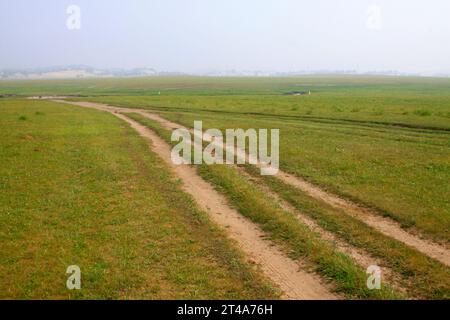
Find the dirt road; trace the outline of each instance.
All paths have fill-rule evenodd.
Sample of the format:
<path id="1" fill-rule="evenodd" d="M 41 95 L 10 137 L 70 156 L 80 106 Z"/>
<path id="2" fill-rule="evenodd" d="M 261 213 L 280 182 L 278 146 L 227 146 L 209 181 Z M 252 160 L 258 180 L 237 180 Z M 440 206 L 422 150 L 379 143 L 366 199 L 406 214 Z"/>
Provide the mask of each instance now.
<path id="1" fill-rule="evenodd" d="M 383 217 L 369 209 L 329 192 L 301 178 L 279 170 L 277 178 L 286 183 L 305 192 L 314 198 L 319 199 L 334 207 L 342 209 L 348 214 L 362 221 L 371 227 L 386 235 L 403 243 L 434 259 L 439 261 L 445 265 L 450 267 L 450 251 L 444 246 L 426 239 L 418 235 L 410 233 L 403 229 L 400 224 L 387 217 Z M 123 112 L 128 113 L 133 112 L 138 113 L 161 124 L 165 128 L 169 130 L 186 127 L 170 121 L 152 113 L 148 110 L 140 109 L 116 107 L 98 103 L 86 102 L 72 102 L 61 100 L 53 100 L 58 102 L 71 104 L 84 107 L 89 107 L 110 112 L 117 113 Z M 237 156 L 245 157 L 249 157 L 244 150 L 235 150 Z"/>
<path id="2" fill-rule="evenodd" d="M 183 190 L 191 195 L 201 209 L 208 213 L 212 220 L 224 229 L 229 236 L 235 241 L 251 263 L 256 263 L 267 277 L 273 281 L 282 290 L 284 299 L 313 299 L 317 300 L 332 299 L 339 299 L 338 295 L 334 294 L 327 284 L 317 275 L 303 270 L 300 263 L 289 258 L 275 245 L 270 241 L 266 239 L 265 235 L 258 226 L 238 213 L 235 209 L 228 205 L 226 198 L 215 190 L 213 186 L 201 178 L 196 172 L 195 168 L 191 166 L 177 166 L 172 163 L 170 155 L 172 147 L 164 141 L 151 130 L 119 112 L 137 112 L 133 109 L 113 108 L 102 105 L 87 103 L 73 103 L 80 106 L 92 108 L 110 112 L 127 123 L 143 137 L 151 142 L 151 149 L 170 167 L 173 172 L 183 183 Z"/>

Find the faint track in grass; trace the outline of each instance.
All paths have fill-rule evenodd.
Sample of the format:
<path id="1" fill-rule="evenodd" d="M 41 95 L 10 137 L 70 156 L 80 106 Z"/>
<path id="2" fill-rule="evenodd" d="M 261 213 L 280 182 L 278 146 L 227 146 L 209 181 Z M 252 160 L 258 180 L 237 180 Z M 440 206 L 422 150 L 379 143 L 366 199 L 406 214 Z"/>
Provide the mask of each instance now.
<path id="1" fill-rule="evenodd" d="M 281 115 L 259 112 L 251 112 L 241 111 L 243 112 L 209 109 L 194 109 L 194 110 L 181 107 L 167 107 L 151 106 L 151 109 L 155 111 L 170 112 L 185 112 L 189 113 L 198 112 L 202 112 L 214 114 L 222 114 L 240 116 L 256 116 L 265 119 L 278 119 L 295 120 L 319 123 L 341 125 L 356 125 L 362 127 L 375 127 L 397 129 L 402 129 L 419 132 L 436 133 L 450 134 L 450 128 L 430 126 L 393 122 L 376 121 L 352 119 L 323 117 L 307 115 L 286 115 L 288 114 Z M 152 111 L 148 109 L 140 109 L 143 110 Z"/>

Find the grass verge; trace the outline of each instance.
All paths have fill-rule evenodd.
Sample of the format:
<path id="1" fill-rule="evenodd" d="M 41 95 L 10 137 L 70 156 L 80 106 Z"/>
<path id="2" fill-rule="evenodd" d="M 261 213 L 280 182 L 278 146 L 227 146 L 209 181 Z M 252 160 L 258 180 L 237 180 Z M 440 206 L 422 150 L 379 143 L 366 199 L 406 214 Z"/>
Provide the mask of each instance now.
<path id="1" fill-rule="evenodd" d="M 346 213 L 308 195 L 304 192 L 293 187 L 273 177 L 265 176 L 263 178 L 266 184 L 275 192 L 301 212 L 311 217 L 323 228 L 334 233 L 342 239 L 354 246 L 364 249 L 374 256 L 382 259 L 388 267 L 397 272 L 402 278 L 402 284 L 413 296 L 430 299 L 450 299 L 450 269 L 439 262 L 432 259 L 398 241 L 386 236 L 367 225 L 363 222 L 348 215 Z M 259 170 L 254 167 L 247 165 L 245 170 L 253 176 L 259 176 Z"/>
<path id="2" fill-rule="evenodd" d="M 107 113 L 43 101 L 15 100 L 0 101 L 0 126 L 2 130 L 0 141 L 0 242 L 0 299 L 262 299 L 278 297 L 279 292 L 258 272 L 245 262 L 241 254 L 225 236 L 181 189 L 162 161 L 149 149 L 148 143 L 122 121 Z M 66 268 L 71 265 L 78 265 L 81 270 L 81 290 L 70 291 L 66 287 Z"/>
<path id="3" fill-rule="evenodd" d="M 311 268 L 333 283 L 337 291 L 351 298 L 376 299 L 392 299 L 401 297 L 389 285 L 383 286 L 381 290 L 369 290 L 366 285 L 367 276 L 364 270 L 353 262 L 348 256 L 335 250 L 334 245 L 320 239 L 318 235 L 303 225 L 291 214 L 281 209 L 260 190 L 256 185 L 240 175 L 235 168 L 228 166 L 211 166 L 201 165 L 198 173 L 206 180 L 214 184 L 221 192 L 225 193 L 232 204 L 246 217 L 259 224 L 266 233 L 286 250 L 293 259 L 306 258 L 310 263 Z M 170 133 L 156 122 L 138 114 L 128 113 L 126 115 L 153 130 L 170 144 Z"/>

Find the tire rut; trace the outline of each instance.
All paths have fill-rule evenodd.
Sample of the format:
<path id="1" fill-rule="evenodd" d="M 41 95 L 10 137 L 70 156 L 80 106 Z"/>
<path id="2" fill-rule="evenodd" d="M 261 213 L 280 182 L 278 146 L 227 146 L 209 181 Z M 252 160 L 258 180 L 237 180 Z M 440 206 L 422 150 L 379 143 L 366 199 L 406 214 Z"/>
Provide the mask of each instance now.
<path id="1" fill-rule="evenodd" d="M 450 266 L 450 251 L 446 246 L 433 242 L 418 235 L 413 234 L 403 229 L 399 223 L 389 218 L 381 216 L 372 210 L 361 206 L 351 201 L 329 192 L 299 177 L 283 171 L 279 170 L 278 174 L 274 176 L 285 183 L 303 191 L 312 197 L 320 200 L 336 208 L 342 209 L 351 216 L 363 222 L 387 236 L 399 241 L 436 260 L 447 266 Z M 181 125 L 163 118 L 159 115 L 153 114 L 148 110 L 118 107 L 111 106 L 99 103 L 85 102 L 72 102 L 61 100 L 55 100 L 53 101 L 87 107 L 91 107 L 102 110 L 112 112 L 120 112 L 137 113 L 161 124 L 164 128 L 172 130 L 185 127 Z M 237 156 L 247 158 L 250 156 L 243 150 L 235 149 Z"/>
<path id="2" fill-rule="evenodd" d="M 238 213 L 235 209 L 228 205 L 226 197 L 216 191 L 212 185 L 201 178 L 193 166 L 175 166 L 171 160 L 171 146 L 150 129 L 125 116 L 120 112 L 137 112 L 133 109 L 116 108 L 90 103 L 76 103 L 54 100 L 56 102 L 62 102 L 109 112 L 127 123 L 143 137 L 153 143 L 151 148 L 169 166 L 176 176 L 183 182 L 182 189 L 193 197 L 199 208 L 208 213 L 209 217 L 226 231 L 227 235 L 236 242 L 239 247 L 245 254 L 249 262 L 258 265 L 268 279 L 273 281 L 283 292 L 282 299 L 298 299 L 331 300 L 340 299 L 318 275 L 302 270 L 302 263 L 289 258 L 274 244 L 268 240 L 264 232 L 255 224 Z"/>

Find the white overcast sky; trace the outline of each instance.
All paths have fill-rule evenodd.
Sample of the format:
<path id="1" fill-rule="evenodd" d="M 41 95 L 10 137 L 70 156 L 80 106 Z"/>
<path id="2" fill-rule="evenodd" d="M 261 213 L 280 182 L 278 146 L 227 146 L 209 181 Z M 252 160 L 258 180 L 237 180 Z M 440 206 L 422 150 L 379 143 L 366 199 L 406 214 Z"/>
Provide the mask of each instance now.
<path id="1" fill-rule="evenodd" d="M 123 68 L 146 67 L 169 71 L 198 72 L 229 70 L 293 71 L 304 70 L 346 70 L 369 71 L 396 70 L 404 72 L 437 73 L 450 73 L 450 0 L 313 0 L 106 0 L 0 0 L 0 69 L 54 66 L 84 64 L 100 68 Z M 66 25 L 69 16 L 66 11 L 69 5 L 77 5 L 81 10 L 81 29 L 69 30 Z"/>

